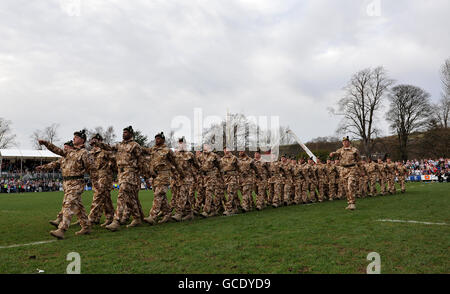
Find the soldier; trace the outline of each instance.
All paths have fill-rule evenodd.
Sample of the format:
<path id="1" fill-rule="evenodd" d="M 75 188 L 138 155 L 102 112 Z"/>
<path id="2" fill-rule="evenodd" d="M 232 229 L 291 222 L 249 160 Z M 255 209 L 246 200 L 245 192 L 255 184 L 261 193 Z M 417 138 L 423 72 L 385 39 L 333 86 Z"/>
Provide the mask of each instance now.
<path id="1" fill-rule="evenodd" d="M 336 194 L 338 178 L 338 171 L 336 165 L 329 159 L 327 159 L 326 170 L 327 168 L 328 180 L 329 200 L 329 201 L 333 201 L 337 196 Z"/>
<path id="2" fill-rule="evenodd" d="M 240 184 L 242 188 L 241 190 L 242 198 L 242 208 L 243 212 L 250 212 L 254 204 L 253 201 L 252 191 L 253 183 L 253 178 L 252 169 L 257 176 L 259 180 L 261 178 L 258 173 L 258 170 L 252 158 L 251 158 L 243 151 L 239 151 L 238 165 L 240 174 L 239 173 L 240 179 L 239 177 Z"/>
<path id="3" fill-rule="evenodd" d="M 191 152 L 187 151 L 186 143 L 184 137 L 178 140 L 178 149 L 175 153 L 176 156 L 175 159 L 179 167 L 182 169 L 185 176 L 183 179 L 180 179 L 179 188 L 176 206 L 175 210 L 175 214 L 172 218 L 177 221 L 184 221 L 188 220 L 193 219 L 193 213 L 192 209 L 194 204 L 195 197 L 194 182 L 194 178 L 198 171 L 199 167 L 196 160 L 194 156 Z"/>
<path id="4" fill-rule="evenodd" d="M 318 179 L 318 189 L 319 193 L 318 198 L 319 198 L 318 202 L 322 202 L 327 198 L 328 194 L 328 185 L 329 181 L 328 177 L 327 166 L 320 161 L 320 159 L 317 159 L 317 163 L 316 167 Z"/>
<path id="5" fill-rule="evenodd" d="M 224 155 L 221 159 L 221 167 L 227 195 L 227 199 L 223 215 L 230 215 L 238 213 L 238 209 L 240 208 L 240 202 L 238 194 L 238 182 L 239 170 L 238 161 L 237 157 L 233 155 L 229 149 L 226 146 L 224 149 Z"/>
<path id="6" fill-rule="evenodd" d="M 269 178 L 267 182 L 267 189 L 268 191 L 266 201 L 267 205 L 272 205 L 275 192 L 275 184 L 277 180 L 278 175 L 277 172 L 277 161 L 276 159 L 272 159 L 272 160 L 269 164 Z M 274 155 L 271 156 L 274 157 Z"/>
<path id="7" fill-rule="evenodd" d="M 149 148 L 143 147 L 144 152 L 151 155 L 151 165 L 154 175 L 152 182 L 154 195 L 152 207 L 149 212 L 149 216 L 143 220 L 151 225 L 166 223 L 171 219 L 171 211 L 167 199 L 168 186 L 170 185 L 171 172 L 175 176 L 180 176 L 179 180 L 184 180 L 184 174 L 175 160 L 175 153 L 165 145 L 165 137 L 163 132 L 162 132 L 155 135 L 155 146 Z M 162 219 L 157 222 L 158 216 L 162 216 Z"/>
<path id="8" fill-rule="evenodd" d="M 357 177 L 358 167 L 360 163 L 360 157 L 358 149 L 352 147 L 348 136 L 343 138 L 343 147 L 339 149 L 335 152 L 330 153 L 330 158 L 337 157 L 340 159 L 340 165 L 344 168 L 343 173 L 344 182 L 348 190 L 347 195 L 347 199 L 348 205 L 345 209 L 352 210 L 356 209 L 355 202 L 356 182 L 355 178 Z"/>
<path id="9" fill-rule="evenodd" d="M 315 203 L 317 201 L 316 196 L 316 188 L 317 176 L 316 171 L 312 157 L 308 159 L 308 163 L 304 165 L 304 171 L 307 175 L 307 189 L 309 192 L 309 202 Z"/>
<path id="10" fill-rule="evenodd" d="M 388 192 L 393 195 L 394 194 L 396 193 L 395 182 L 396 173 L 397 167 L 396 169 L 396 164 L 391 161 L 391 158 L 388 157 L 387 159 L 386 166 L 387 172 Z"/>
<path id="11" fill-rule="evenodd" d="M 114 209 L 110 193 L 112 189 L 113 175 L 113 169 L 115 169 L 115 162 L 111 152 L 102 149 L 98 147 L 94 146 L 89 154 L 93 163 L 90 176 L 94 192 L 91 208 L 88 217 L 91 224 L 99 224 L 102 212 L 104 212 L 106 220 L 101 226 L 104 227 L 112 223 L 114 215 Z M 103 137 L 99 134 L 97 134 L 93 137 L 100 142 L 103 142 Z"/>
<path id="12" fill-rule="evenodd" d="M 217 191 L 215 192 L 214 203 L 214 211 L 213 215 L 221 215 L 225 212 L 226 208 L 226 201 L 227 201 L 225 197 L 226 185 L 222 174 L 218 177 L 217 186 L 216 184 Z M 220 162 L 222 157 L 218 152 L 215 152 Z"/>
<path id="13" fill-rule="evenodd" d="M 203 177 L 205 190 L 205 201 L 201 215 L 203 217 L 210 217 L 216 215 L 216 209 L 214 206 L 214 194 L 218 195 L 221 191 L 217 184 L 222 175 L 220 163 L 220 157 L 216 153 L 212 152 L 211 146 L 207 144 L 203 144 L 203 155 L 201 159 L 200 171 L 203 173 Z"/>
<path id="14" fill-rule="evenodd" d="M 257 150 L 254 155 L 254 162 L 259 174 L 261 178 L 256 180 L 256 185 L 255 194 L 257 195 L 256 202 L 256 210 L 263 210 L 266 206 L 267 192 L 267 188 L 268 180 L 270 176 L 269 163 L 261 161 L 261 154 L 260 150 Z"/>
<path id="15" fill-rule="evenodd" d="M 373 162 L 369 156 L 368 162 L 366 166 L 366 169 L 368 177 L 368 183 L 370 183 L 368 194 L 369 197 L 373 197 L 377 195 L 377 190 L 376 185 L 377 177 L 379 173 L 378 171 L 378 167 L 377 163 Z"/>
<path id="16" fill-rule="evenodd" d="M 405 177 L 407 176 L 408 172 L 407 168 L 400 162 L 397 162 L 397 167 L 398 179 L 400 183 L 401 189 L 401 193 L 405 193 Z"/>
<path id="17" fill-rule="evenodd" d="M 384 196 L 386 193 L 387 170 L 386 164 L 379 158 L 378 161 L 378 169 L 379 173 L 378 176 L 380 187 L 380 194 Z"/>
<path id="18" fill-rule="evenodd" d="M 39 144 L 47 147 L 50 151 L 63 157 L 61 168 L 62 170 L 64 185 L 64 191 L 63 214 L 62 221 L 58 224 L 58 229 L 50 232 L 51 235 L 59 239 L 63 239 L 65 231 L 67 230 L 70 225 L 71 220 L 74 214 L 76 214 L 79 220 L 82 229 L 75 234 L 78 235 L 89 234 L 91 231 L 91 226 L 82 203 L 81 196 L 85 186 L 84 174 L 90 171 L 91 165 L 87 151 L 85 148 L 86 135 L 85 130 L 74 133 L 73 143 L 75 149 L 67 152 L 57 147 L 51 143 L 43 140 L 38 140 Z"/>
<path id="19" fill-rule="evenodd" d="M 199 215 L 202 209 L 205 202 L 205 190 L 203 173 L 199 170 L 195 178 L 195 185 L 197 193 L 197 196 L 195 200 L 194 210 L 193 211 L 195 215 Z M 203 153 L 200 151 L 196 151 L 196 155 L 195 159 L 197 163 L 198 166 L 201 166 L 202 164 Z"/>
<path id="20" fill-rule="evenodd" d="M 346 189 L 346 185 L 345 185 L 343 176 L 344 170 L 344 169 L 340 164 L 340 159 L 339 161 L 338 159 L 334 161 L 336 168 L 338 172 L 337 187 L 337 195 L 338 199 L 346 198 L 346 193 L 347 193 Z"/>
<path id="21" fill-rule="evenodd" d="M 282 204 L 284 193 L 284 173 L 282 167 L 282 163 L 284 157 L 285 159 L 285 155 L 283 155 L 280 160 L 281 161 L 275 161 L 271 163 L 271 167 L 272 177 L 274 177 L 274 192 L 272 202 L 272 207 L 276 208 L 280 206 Z"/>
<path id="22" fill-rule="evenodd" d="M 136 142 L 133 140 L 134 132 L 133 128 L 130 126 L 123 129 L 122 141 L 114 146 L 110 146 L 94 138 L 90 141 L 92 146 L 96 146 L 107 151 L 111 151 L 115 159 L 117 165 L 118 171 L 119 193 L 118 194 L 116 208 L 112 223 L 104 227 L 111 231 L 117 231 L 122 223 L 119 221 L 128 218 L 127 213 L 132 214 L 133 220 L 127 227 L 134 227 L 141 224 L 144 216 L 138 196 L 140 188 L 140 179 L 139 175 L 142 171 L 143 151 L 142 147 Z"/>
<path id="23" fill-rule="evenodd" d="M 36 167 L 36 170 L 41 171 L 48 171 L 52 170 L 59 169 L 65 164 L 64 161 L 65 159 L 66 158 L 62 157 L 57 160 L 47 164 L 40 166 Z M 53 220 L 49 221 L 49 223 L 57 228 L 58 228 L 59 224 L 62 220 L 63 214 L 63 209 L 65 201 L 66 198 L 64 193 L 62 207 L 55 220 Z M 73 143 L 72 139 L 71 141 L 66 142 L 64 145 L 64 152 L 68 152 L 74 150 Z M 63 182 L 63 191 L 65 186 L 65 182 Z"/>
<path id="24" fill-rule="evenodd" d="M 362 157 L 361 163 L 359 167 L 360 168 L 359 187 L 359 194 L 361 198 L 363 198 L 367 197 L 368 189 L 367 184 L 368 186 L 368 178 L 369 180 L 367 169 L 367 164 L 365 160 L 365 157 Z"/>

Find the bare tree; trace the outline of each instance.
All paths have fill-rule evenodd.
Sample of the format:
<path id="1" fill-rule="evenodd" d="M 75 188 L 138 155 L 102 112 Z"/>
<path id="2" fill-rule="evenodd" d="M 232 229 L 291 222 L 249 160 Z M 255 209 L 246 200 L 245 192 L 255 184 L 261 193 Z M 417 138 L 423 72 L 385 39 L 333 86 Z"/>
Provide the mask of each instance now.
<path id="1" fill-rule="evenodd" d="M 344 87 L 345 93 L 344 97 L 339 100 L 337 104 L 338 111 L 331 109 L 332 113 L 343 117 L 337 131 L 340 134 L 348 134 L 357 139 L 360 139 L 363 147 L 362 154 L 370 155 L 372 149 L 373 139 L 379 135 L 379 130 L 375 125 L 375 121 L 383 99 L 394 81 L 388 78 L 386 72 L 383 67 L 378 67 L 374 69 L 368 68 L 360 71 L 353 75 L 348 85 Z"/>
<path id="2" fill-rule="evenodd" d="M 15 145 L 15 139 L 16 135 L 12 133 L 11 125 L 11 121 L 5 119 L 0 117 L 0 149 L 2 149 L 10 147 Z"/>
<path id="3" fill-rule="evenodd" d="M 449 126 L 450 104 L 450 58 L 445 61 L 445 62 L 441 69 L 442 91 L 441 98 L 437 104 L 433 105 L 433 109 L 434 119 L 439 127 L 448 128 Z"/>
<path id="4" fill-rule="evenodd" d="M 419 87 L 408 85 L 399 85 L 392 88 L 392 92 L 389 96 L 390 105 L 390 109 L 386 115 L 386 118 L 390 125 L 391 130 L 396 133 L 398 137 L 400 154 L 403 161 L 408 159 L 407 145 L 409 137 L 411 133 L 422 130 L 425 126 L 430 115 L 431 108 L 429 99 L 430 95 Z"/>
<path id="5" fill-rule="evenodd" d="M 30 137 L 31 141 L 33 144 L 34 148 L 38 150 L 42 150 L 42 146 L 40 146 L 36 141 L 40 139 L 48 141 L 51 143 L 55 144 L 59 142 L 60 138 L 58 136 L 58 132 L 57 130 L 59 126 L 59 124 L 54 123 L 49 126 L 45 128 L 42 130 L 35 130 Z"/>
<path id="6" fill-rule="evenodd" d="M 87 135 L 88 139 L 92 138 L 94 136 L 98 133 L 99 134 L 103 137 L 103 142 L 109 145 L 114 144 L 116 140 L 116 135 L 113 126 L 110 126 L 105 129 L 100 126 L 98 126 L 93 129 L 87 129 Z"/>

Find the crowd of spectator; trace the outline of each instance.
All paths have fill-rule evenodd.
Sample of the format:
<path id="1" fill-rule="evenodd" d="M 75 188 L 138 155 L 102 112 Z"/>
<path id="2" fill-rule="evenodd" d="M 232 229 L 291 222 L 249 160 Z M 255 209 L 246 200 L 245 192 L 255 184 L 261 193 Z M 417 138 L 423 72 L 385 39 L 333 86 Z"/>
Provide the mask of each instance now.
<path id="1" fill-rule="evenodd" d="M 2 178 L 0 181 L 1 193 L 13 193 L 36 192 L 62 191 L 62 181 L 58 179 L 54 180 L 41 180 L 43 179 L 35 180 L 19 180 L 12 178 Z"/>
<path id="2" fill-rule="evenodd" d="M 446 158 L 435 159 L 435 160 L 431 159 L 413 160 L 408 160 L 405 164 L 409 171 L 410 175 L 434 175 L 438 176 L 440 175 L 444 175 L 450 171 L 450 159 Z"/>

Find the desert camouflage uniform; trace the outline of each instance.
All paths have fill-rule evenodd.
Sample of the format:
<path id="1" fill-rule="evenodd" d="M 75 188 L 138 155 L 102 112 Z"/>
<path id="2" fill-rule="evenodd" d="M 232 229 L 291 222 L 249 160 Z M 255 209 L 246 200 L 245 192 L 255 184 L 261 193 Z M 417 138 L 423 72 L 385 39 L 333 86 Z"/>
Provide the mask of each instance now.
<path id="1" fill-rule="evenodd" d="M 344 168 L 339 164 L 341 163 L 336 163 L 336 168 L 338 172 L 337 187 L 337 195 L 338 199 L 341 199 L 346 198 L 347 191 L 346 190 L 346 186 L 344 182 L 343 174 L 344 172 Z"/>
<path id="2" fill-rule="evenodd" d="M 246 154 L 238 157 L 239 175 L 239 181 L 242 188 L 241 190 L 242 198 L 242 207 L 243 211 L 247 212 L 253 209 L 254 204 L 253 200 L 252 191 L 254 179 L 253 172 L 258 176 L 258 171 L 253 159 Z"/>
<path id="3" fill-rule="evenodd" d="M 329 196 L 329 200 L 333 200 L 337 198 L 337 183 L 339 179 L 338 174 L 339 173 L 337 167 L 334 163 L 327 163 L 326 165 L 328 176 L 328 184 Z"/>
<path id="4" fill-rule="evenodd" d="M 270 176 L 269 163 L 267 162 L 263 162 L 261 159 L 257 160 L 255 158 L 254 162 L 256 167 L 257 167 L 260 178 L 256 178 L 256 183 L 255 194 L 257 195 L 256 200 L 256 208 L 260 210 L 264 208 L 265 208 L 266 204 L 267 194 L 267 188 L 268 180 Z"/>
<path id="5" fill-rule="evenodd" d="M 359 167 L 360 172 L 359 175 L 359 180 L 358 195 L 362 198 L 363 198 L 367 197 L 368 189 L 368 181 L 369 179 L 367 169 L 367 163 L 361 163 Z"/>
<path id="6" fill-rule="evenodd" d="M 205 189 L 203 172 L 200 169 L 195 177 L 195 189 L 197 193 L 195 201 L 194 210 L 194 214 L 198 215 L 202 209 L 205 202 Z M 195 158 L 196 161 L 198 166 L 201 167 L 202 163 L 203 153 L 201 152 L 197 152 Z"/>
<path id="7" fill-rule="evenodd" d="M 304 172 L 307 176 L 307 189 L 309 192 L 309 201 L 314 203 L 315 201 L 316 203 L 316 186 L 317 178 L 315 166 L 308 163 L 306 163 L 304 167 Z"/>
<path id="8" fill-rule="evenodd" d="M 214 205 L 214 214 L 219 215 L 220 215 L 226 210 L 225 206 L 227 201 L 225 197 L 226 187 L 225 181 L 224 180 L 222 174 L 218 177 L 217 186 L 216 184 L 217 191 L 215 192 Z M 222 156 L 216 152 L 217 157 L 218 155 L 219 162 L 220 164 Z"/>
<path id="9" fill-rule="evenodd" d="M 167 193 L 172 174 L 174 177 L 174 170 L 171 168 L 175 167 L 177 175 L 183 176 L 183 175 L 176 161 L 174 152 L 164 144 L 160 145 L 156 145 L 150 148 L 143 148 L 146 153 L 151 155 L 151 166 L 155 176 L 152 182 L 153 186 L 153 193 L 154 195 L 152 207 L 149 212 L 149 217 L 156 221 L 157 217 L 161 216 L 166 218 L 171 215 L 171 210 L 167 198 Z"/>
<path id="10" fill-rule="evenodd" d="M 284 191 L 284 176 L 283 171 L 281 167 L 282 163 L 281 161 L 275 161 L 271 163 L 270 167 L 272 176 L 271 180 L 272 180 L 274 184 L 273 191 L 272 206 L 275 207 L 279 207 L 282 203 Z"/>
<path id="11" fill-rule="evenodd" d="M 378 178 L 380 186 L 380 191 L 381 195 L 386 195 L 387 191 L 386 193 L 387 172 L 387 168 L 385 163 L 383 162 L 379 163 L 377 163 L 378 165 L 378 173 L 379 171 Z"/>
<path id="12" fill-rule="evenodd" d="M 348 204 L 355 204 L 355 195 L 357 187 L 356 186 L 356 178 L 358 175 L 358 170 L 361 158 L 360 157 L 358 149 L 351 146 L 347 148 L 343 147 L 339 149 L 331 154 L 333 157 L 335 156 L 339 157 L 340 161 L 340 165 L 344 168 L 342 175 L 347 191 L 347 200 Z"/>
<path id="13" fill-rule="evenodd" d="M 101 148 L 108 151 L 112 151 L 118 168 L 118 176 L 119 190 L 116 208 L 114 215 L 114 221 L 120 222 L 127 218 L 130 213 L 134 220 L 142 221 L 144 214 L 138 196 L 140 188 L 140 177 L 139 175 L 142 171 L 142 165 L 143 155 L 142 148 L 138 143 L 131 139 L 129 140 L 124 140 L 114 146 L 110 146 L 101 142 L 97 142 L 96 145 Z"/>
<path id="14" fill-rule="evenodd" d="M 216 214 L 216 210 L 214 202 L 214 194 L 219 195 L 223 191 L 218 185 L 219 180 L 222 176 L 221 177 L 220 157 L 216 153 L 212 152 L 208 152 L 204 151 L 203 154 L 200 167 L 200 170 L 203 174 L 203 184 L 205 188 L 205 202 L 203 208 L 203 216 L 211 216 Z"/>
<path id="15" fill-rule="evenodd" d="M 316 165 L 317 174 L 318 178 L 318 190 L 319 194 L 318 196 L 319 202 L 323 202 L 327 198 L 328 194 L 328 185 L 329 181 L 328 176 L 327 167 L 324 163 L 320 163 Z"/>
<path id="16" fill-rule="evenodd" d="M 304 200 L 303 195 L 303 189 L 305 185 L 305 178 L 303 174 L 302 166 L 298 161 L 293 167 L 293 171 L 292 169 L 293 175 L 293 179 L 294 199 L 294 204 L 298 204 L 306 202 L 307 201 L 306 197 Z"/>
<path id="17" fill-rule="evenodd" d="M 407 176 L 408 172 L 407 168 L 403 165 L 397 165 L 398 179 L 399 182 L 401 187 L 401 192 L 404 193 L 405 191 L 405 177 Z"/>
<path id="18" fill-rule="evenodd" d="M 377 163 L 375 162 L 374 162 L 367 163 L 366 168 L 366 169 L 368 177 L 368 181 L 370 184 L 368 194 L 370 196 L 376 196 L 377 194 L 376 181 L 377 183 L 377 177 L 379 174 L 379 170 L 378 172 L 379 167 Z"/>
<path id="19" fill-rule="evenodd" d="M 290 162 L 290 160 L 286 160 L 286 161 L 281 163 L 281 168 L 283 175 L 284 185 L 283 194 L 283 198 L 282 200 L 284 205 L 291 205 L 291 197 L 293 182 L 293 168 Z"/>
<path id="20" fill-rule="evenodd" d="M 276 171 L 277 171 L 277 163 L 278 162 L 274 161 L 273 162 L 269 162 L 269 178 L 267 182 L 267 189 L 268 191 L 266 201 L 267 205 L 272 205 L 275 192 L 275 184 L 277 180 L 278 175 Z"/>
<path id="21" fill-rule="evenodd" d="M 392 162 L 390 163 L 386 163 L 387 173 L 388 192 L 395 195 L 396 191 L 395 185 L 396 169 L 397 171 L 396 164 Z"/>
<path id="22" fill-rule="evenodd" d="M 178 165 L 183 172 L 185 176 L 183 179 L 178 179 L 178 190 L 178 195 L 176 204 L 175 209 L 175 214 L 181 217 L 186 216 L 191 214 L 195 199 L 195 189 L 194 184 L 195 180 L 195 176 L 198 172 L 199 167 L 192 152 L 181 150 L 175 152 L 175 159 Z"/>
<path id="23" fill-rule="evenodd" d="M 221 158 L 221 167 L 225 184 L 226 189 L 227 197 L 225 208 L 225 214 L 232 214 L 237 213 L 240 208 L 240 202 L 238 194 L 238 182 L 239 170 L 238 161 L 237 157 L 230 152 Z"/>
<path id="24" fill-rule="evenodd" d="M 89 158 L 88 153 L 84 146 L 76 147 L 72 150 L 67 152 L 57 147 L 51 143 L 45 141 L 45 145 L 50 151 L 63 157 L 59 163 L 62 171 L 64 191 L 63 210 L 62 220 L 57 228 L 65 231 L 69 228 L 73 215 L 76 214 L 79 220 L 82 229 L 90 229 L 90 223 L 83 205 L 81 197 L 85 187 L 84 174 L 89 172 L 92 165 L 92 163 Z"/>
<path id="25" fill-rule="evenodd" d="M 113 171 L 115 168 L 115 162 L 111 152 L 102 149 L 98 147 L 93 147 L 89 154 L 93 163 L 90 176 L 94 192 L 91 208 L 88 217 L 91 223 L 99 223 L 103 211 L 104 212 L 107 223 L 111 223 L 114 216 L 114 209 L 110 193 L 112 189 L 113 175 Z"/>

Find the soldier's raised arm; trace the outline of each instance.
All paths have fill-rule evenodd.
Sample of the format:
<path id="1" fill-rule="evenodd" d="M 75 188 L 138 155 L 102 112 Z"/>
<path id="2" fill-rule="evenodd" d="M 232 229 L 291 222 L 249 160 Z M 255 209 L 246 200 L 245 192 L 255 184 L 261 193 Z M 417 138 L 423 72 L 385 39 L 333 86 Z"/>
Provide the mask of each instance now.
<path id="1" fill-rule="evenodd" d="M 60 169 L 61 167 L 62 158 L 59 158 L 58 160 L 36 167 L 36 170 L 41 171 L 47 171 L 51 170 Z"/>
<path id="2" fill-rule="evenodd" d="M 67 152 L 51 143 L 47 141 L 43 140 L 40 140 L 38 141 L 40 145 L 44 145 L 47 149 L 53 153 L 54 153 L 63 157 L 66 156 Z"/>
<path id="3" fill-rule="evenodd" d="M 107 144 L 103 142 L 101 142 L 95 139 L 91 139 L 90 144 L 93 146 L 95 146 L 107 151 L 111 151 L 113 152 L 117 151 L 117 147 L 116 145 L 112 146 Z"/>

